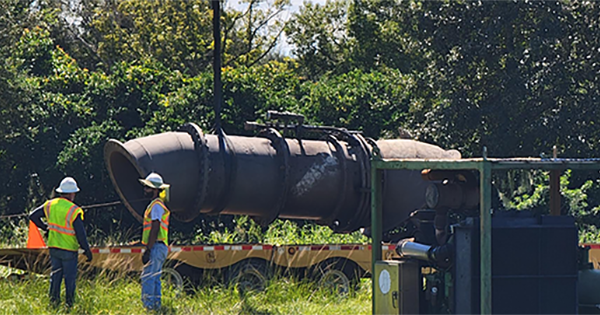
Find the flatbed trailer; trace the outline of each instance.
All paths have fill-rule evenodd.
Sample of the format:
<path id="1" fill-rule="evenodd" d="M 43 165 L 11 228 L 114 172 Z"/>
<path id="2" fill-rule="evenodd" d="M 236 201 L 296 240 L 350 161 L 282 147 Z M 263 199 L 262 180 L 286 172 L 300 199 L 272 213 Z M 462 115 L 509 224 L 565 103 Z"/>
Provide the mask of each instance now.
<path id="1" fill-rule="evenodd" d="M 185 280 L 197 285 L 212 276 L 218 282 L 241 285 L 246 289 L 250 288 L 259 289 L 263 288 L 270 277 L 277 272 L 311 278 L 326 286 L 333 287 L 342 292 L 347 292 L 361 277 L 370 276 L 371 270 L 371 245 L 365 244 L 292 245 L 248 244 L 224 244 L 220 245 L 178 245 L 170 246 L 165 267 L 165 276 L 171 277 L 171 282 L 177 286 L 183 286 Z M 80 264 L 83 269 L 133 274 L 141 272 L 143 266 L 140 260 L 145 247 L 130 246 L 92 247 L 93 259 L 90 263 L 85 262 L 85 258 L 80 254 Z M 6 248 L 0 250 L 0 265 L 11 267 L 38 274 L 49 274 L 50 268 L 48 249 Z M 600 269 L 600 244 L 580 244 L 589 247 L 589 260 L 596 269 Z M 382 249 L 382 258 L 387 260 L 397 257 L 394 244 L 383 244 Z"/>
<path id="2" fill-rule="evenodd" d="M 217 277 L 216 281 L 232 284 L 237 283 L 245 288 L 262 288 L 274 273 L 279 272 L 311 278 L 343 292 L 349 290 L 352 285 L 357 283 L 360 278 L 370 274 L 371 270 L 371 244 L 287 245 L 252 244 L 225 244 L 221 245 L 196 245 L 170 246 L 165 266 L 166 273 L 173 278 L 173 282 L 183 284 L 184 278 L 193 283 L 200 283 L 208 277 Z M 90 263 L 86 262 L 82 254 L 79 258 L 81 267 L 88 270 L 107 271 L 122 273 L 140 273 L 143 267 L 141 259 L 145 247 L 137 246 L 112 246 L 108 247 L 92 247 L 93 259 Z M 8 248 L 0 250 L 0 264 L 38 274 L 49 274 L 50 268 L 48 249 Z M 389 259 L 395 256 L 395 245 L 384 244 L 382 248 L 382 259 Z"/>

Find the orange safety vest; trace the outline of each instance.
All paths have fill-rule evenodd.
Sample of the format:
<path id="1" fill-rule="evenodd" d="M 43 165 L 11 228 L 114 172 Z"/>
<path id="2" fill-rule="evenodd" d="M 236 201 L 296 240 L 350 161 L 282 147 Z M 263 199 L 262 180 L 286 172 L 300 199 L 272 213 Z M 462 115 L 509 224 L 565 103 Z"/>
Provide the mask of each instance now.
<path id="1" fill-rule="evenodd" d="M 147 245 L 149 241 L 150 232 L 152 223 L 151 216 L 151 211 L 154 205 L 158 205 L 162 207 L 164 211 L 160 221 L 160 228 L 157 237 L 157 241 L 163 241 L 168 246 L 168 232 L 169 220 L 170 212 L 160 198 L 156 198 L 150 203 L 145 212 L 144 217 L 143 223 L 142 244 Z"/>
<path id="2" fill-rule="evenodd" d="M 81 215 L 81 219 L 83 220 L 83 210 L 72 202 L 64 198 L 59 197 L 45 202 L 43 206 L 44 212 L 48 222 L 48 228 L 49 230 L 47 246 L 50 247 L 63 249 L 73 251 L 77 251 L 79 246 L 73 225 L 72 225 L 78 215 Z"/>

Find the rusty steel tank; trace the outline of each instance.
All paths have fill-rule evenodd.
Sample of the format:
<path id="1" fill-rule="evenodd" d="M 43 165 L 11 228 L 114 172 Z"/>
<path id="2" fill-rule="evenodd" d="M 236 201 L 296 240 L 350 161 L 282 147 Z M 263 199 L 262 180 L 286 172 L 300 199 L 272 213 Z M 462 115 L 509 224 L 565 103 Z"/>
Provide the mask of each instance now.
<path id="1" fill-rule="evenodd" d="M 138 180 L 153 171 L 161 174 L 165 182 L 171 184 L 168 206 L 176 220 L 189 222 L 201 214 L 215 215 L 221 214 L 248 215 L 265 226 L 277 218 L 304 219 L 330 226 L 337 232 L 350 232 L 370 225 L 370 156 L 375 151 L 383 158 L 431 158 L 460 159 L 460 153 L 455 150 L 446 150 L 430 144 L 407 139 L 369 140 L 359 133 L 337 128 L 295 125 L 296 137 L 287 139 L 275 128 L 254 123 L 246 124 L 261 131 L 254 137 L 206 134 L 195 124 L 189 123 L 174 132 L 168 132 L 131 140 L 124 143 L 111 139 L 105 146 L 104 152 L 106 165 L 115 189 L 129 211 L 140 221 L 148 201 L 143 199 L 143 190 Z M 419 171 L 386 171 L 384 175 L 383 210 L 384 231 L 390 230 L 406 219 L 412 211 L 425 205 L 425 191 L 429 183 L 423 180 Z M 302 132 L 320 135 L 316 140 L 302 139 Z"/>

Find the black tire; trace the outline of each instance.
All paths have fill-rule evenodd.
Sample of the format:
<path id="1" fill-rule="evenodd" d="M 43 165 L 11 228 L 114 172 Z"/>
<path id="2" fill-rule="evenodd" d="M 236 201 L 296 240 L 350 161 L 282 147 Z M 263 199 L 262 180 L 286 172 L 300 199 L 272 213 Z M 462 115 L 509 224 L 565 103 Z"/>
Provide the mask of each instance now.
<path id="1" fill-rule="evenodd" d="M 168 264 L 164 267 L 170 267 L 174 269 L 182 276 L 184 283 L 184 289 L 188 292 L 192 292 L 191 288 L 193 289 L 203 284 L 203 280 L 205 275 L 205 270 L 180 262 L 176 262 L 178 263 Z"/>
<path id="2" fill-rule="evenodd" d="M 270 277 L 270 272 L 266 261 L 257 259 L 250 259 L 241 261 L 233 265 L 226 274 L 227 284 L 231 286 L 236 286 L 239 292 L 243 294 L 249 291 L 263 291 L 266 289 L 268 280 Z"/>

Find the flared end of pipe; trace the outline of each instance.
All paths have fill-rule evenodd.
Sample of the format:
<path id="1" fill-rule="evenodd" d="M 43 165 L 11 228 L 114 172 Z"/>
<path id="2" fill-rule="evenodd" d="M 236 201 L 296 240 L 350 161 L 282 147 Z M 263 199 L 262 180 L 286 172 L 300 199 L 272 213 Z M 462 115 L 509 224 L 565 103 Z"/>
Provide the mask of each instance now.
<path id="1" fill-rule="evenodd" d="M 171 213 L 171 217 L 179 221 L 189 222 L 198 216 L 202 201 L 199 197 L 203 196 L 206 179 L 206 163 L 199 163 L 199 160 L 206 160 L 205 150 L 195 150 L 198 146 L 189 132 L 167 132 L 131 140 L 124 143 L 112 139 L 107 142 L 104 149 L 104 156 L 108 172 L 112 182 L 119 196 L 127 208 L 137 220 L 141 221 L 145 210 L 150 200 L 144 196 L 143 188 L 138 180 L 146 177 L 150 172 L 155 172 L 161 175 L 165 183 L 170 184 L 169 199 L 165 202 Z M 200 164 L 204 166 L 201 171 Z"/>
<path id="2" fill-rule="evenodd" d="M 144 197 L 143 190 L 137 179 L 143 178 L 145 174 L 140 168 L 131 153 L 125 148 L 124 144 L 117 140 L 111 139 L 106 144 L 104 148 L 104 157 L 110 178 L 116 191 L 126 207 L 138 221 L 142 221 L 145 208 L 149 200 Z"/>

